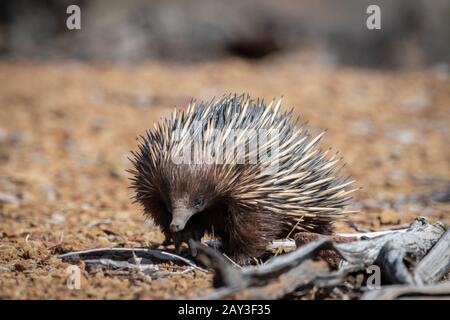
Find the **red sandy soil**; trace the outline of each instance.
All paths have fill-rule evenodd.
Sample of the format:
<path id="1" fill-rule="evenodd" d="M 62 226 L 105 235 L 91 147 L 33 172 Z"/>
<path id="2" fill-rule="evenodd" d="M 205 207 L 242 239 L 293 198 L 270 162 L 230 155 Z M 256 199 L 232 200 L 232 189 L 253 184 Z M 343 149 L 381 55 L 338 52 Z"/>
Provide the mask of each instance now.
<path id="1" fill-rule="evenodd" d="M 441 220 L 448 226 L 450 222 L 450 205 L 441 203 L 409 204 L 395 209 L 376 205 L 394 196 L 442 188 L 450 181 L 450 80 L 448 76 L 427 70 L 407 71 L 378 71 L 305 65 L 295 56 L 255 63 L 238 60 L 228 60 L 192 65 L 171 65 L 154 62 L 127 66 L 54 62 L 0 61 L 0 195 L 21 195 L 21 199 L 0 201 L 0 298 L 36 299 L 89 298 L 103 299 L 124 298 L 149 299 L 191 297 L 204 293 L 210 285 L 212 276 L 199 271 L 152 277 L 133 272 L 123 275 L 114 274 L 109 270 L 88 271 L 81 261 L 82 281 L 80 290 L 69 290 L 66 285 L 66 264 L 56 257 L 58 252 L 90 248 L 119 246 L 138 247 L 161 244 L 163 237 L 154 225 L 145 223 L 139 206 L 131 204 L 128 176 L 124 169 L 131 167 L 127 157 L 136 146 L 136 136 L 172 111 L 174 106 L 185 107 L 190 98 L 205 99 L 231 92 L 248 93 L 268 100 L 284 95 L 284 109 L 294 107 L 294 112 L 309 123 L 314 132 L 329 129 L 321 145 L 341 152 L 347 165 L 344 173 L 353 175 L 361 189 L 354 200 L 374 204 L 373 208 L 365 207 L 348 222 L 338 223 L 338 231 L 352 232 L 351 222 L 369 230 L 379 230 L 408 223 L 417 215 L 427 216 L 431 221 Z M 180 271 L 178 267 L 167 263 L 159 266 L 162 271 Z"/>

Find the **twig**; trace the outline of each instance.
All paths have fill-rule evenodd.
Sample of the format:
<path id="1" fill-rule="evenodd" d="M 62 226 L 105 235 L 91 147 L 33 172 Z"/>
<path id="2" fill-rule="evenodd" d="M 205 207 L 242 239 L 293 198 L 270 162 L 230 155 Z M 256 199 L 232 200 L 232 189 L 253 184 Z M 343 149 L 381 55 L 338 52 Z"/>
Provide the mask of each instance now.
<path id="1" fill-rule="evenodd" d="M 369 232 L 346 233 L 337 233 L 336 236 L 345 237 L 355 237 L 359 239 L 364 238 L 373 238 L 381 236 L 388 234 L 402 232 L 404 232 L 408 229 L 406 228 L 402 229 L 394 229 L 381 231 Z"/>
<path id="2" fill-rule="evenodd" d="M 4 193 L 0 193 L 0 204 L 1 202 L 10 203 L 16 203 L 20 201 L 21 199 L 21 198 L 15 195 L 8 194 Z"/>
<path id="3" fill-rule="evenodd" d="M 267 250 L 278 253 L 279 253 L 283 252 L 281 251 L 288 252 L 295 250 L 297 246 L 296 245 L 295 241 L 292 239 L 283 239 L 281 240 L 275 240 L 273 241 L 267 246 Z"/>
<path id="4" fill-rule="evenodd" d="M 227 255 L 224 253 L 221 254 L 236 267 L 239 268 L 243 268 L 233 260 Z"/>
<path id="5" fill-rule="evenodd" d="M 442 283 L 428 286 L 403 286 L 401 285 L 387 286 L 381 289 L 375 290 L 371 290 L 365 293 L 361 298 L 363 300 L 390 300 L 398 298 L 404 296 L 410 297 L 415 296 L 434 296 L 432 297 L 443 296 L 450 297 L 450 281 Z"/>
<path id="6" fill-rule="evenodd" d="M 112 224 L 112 220 L 110 219 L 104 219 L 102 220 L 94 220 L 90 222 L 85 226 L 88 228 L 90 228 L 101 225 L 108 225 Z"/>
<path id="7" fill-rule="evenodd" d="M 79 256 L 98 256 L 115 254 L 134 253 L 142 257 L 150 257 L 155 258 L 161 260 L 176 261 L 184 263 L 196 269 L 204 272 L 208 272 L 207 270 L 198 266 L 192 261 L 188 259 L 175 254 L 164 251 L 152 249 L 142 248 L 96 248 L 92 249 L 70 252 L 57 256 L 61 259 L 65 259 L 70 257 Z"/>
<path id="8" fill-rule="evenodd" d="M 311 281 L 320 274 L 322 274 L 326 266 L 319 267 L 312 267 L 311 262 L 307 259 L 315 252 L 321 248 L 327 248 L 331 242 L 321 239 L 308 244 L 290 253 L 276 257 L 265 264 L 257 267 L 249 266 L 238 269 L 234 267 L 215 251 L 207 247 L 201 245 L 197 245 L 199 252 L 199 259 L 206 260 L 205 263 L 209 263 L 216 271 L 214 283 L 226 287 L 201 298 L 203 299 L 242 298 L 250 299 L 275 298 L 279 298 L 294 290 L 297 287 Z"/>
<path id="9" fill-rule="evenodd" d="M 140 265 L 130 263 L 125 261 L 116 261 L 116 260 L 101 258 L 103 259 L 89 259 L 85 260 L 86 264 L 94 266 L 97 265 L 121 269 L 130 269 L 142 271 L 147 272 L 155 272 L 159 270 L 158 266 L 156 266 L 152 264 L 138 264 Z"/>
<path id="10" fill-rule="evenodd" d="M 29 243 L 30 234 L 28 233 L 25 238 L 25 242 L 27 246 L 31 247 L 31 245 Z"/>

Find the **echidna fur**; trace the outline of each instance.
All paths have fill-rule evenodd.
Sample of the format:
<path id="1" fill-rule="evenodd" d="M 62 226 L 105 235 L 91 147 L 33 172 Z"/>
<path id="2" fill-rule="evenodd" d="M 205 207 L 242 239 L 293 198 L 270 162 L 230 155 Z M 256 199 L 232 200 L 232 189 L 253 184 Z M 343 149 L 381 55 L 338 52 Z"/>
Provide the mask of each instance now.
<path id="1" fill-rule="evenodd" d="M 154 220 L 166 237 L 165 244 L 173 240 L 178 249 L 183 241 L 190 244 L 207 234 L 221 241 L 224 253 L 239 263 L 247 263 L 253 257 L 261 257 L 270 241 L 286 237 L 296 230 L 305 230 L 327 234 L 331 233 L 333 221 L 349 212 L 345 208 L 350 203 L 352 190 L 346 190 L 352 182 L 349 177 L 339 177 L 342 160 L 335 154 L 328 158 L 328 152 L 315 147 L 324 133 L 312 138 L 304 125 L 297 126 L 297 121 L 292 121 L 292 112 L 280 112 L 281 101 L 272 101 L 267 107 L 263 100 L 253 100 L 247 95 L 229 95 L 208 103 L 191 101 L 187 111 L 174 111 L 171 117 L 164 119 L 155 125 L 155 129 L 140 137 L 137 151 L 132 152 L 132 187 L 135 192 L 135 200 L 142 205 L 145 214 Z M 267 163 L 236 163 L 235 153 L 223 163 L 213 163 L 201 160 L 215 145 L 223 146 L 231 128 L 255 135 L 265 134 L 263 129 L 276 129 L 278 133 L 278 170 L 269 174 L 265 171 Z M 174 163 L 172 156 L 187 145 L 200 148 L 199 159 L 194 163 Z M 239 139 L 231 143 L 234 148 L 247 143 Z M 217 129 L 216 136 L 211 135 L 211 128 Z M 212 136 L 215 144 L 208 143 L 208 138 Z M 202 125 L 195 127 L 196 121 L 201 121 Z M 185 219 L 184 223 L 175 224 Z"/>

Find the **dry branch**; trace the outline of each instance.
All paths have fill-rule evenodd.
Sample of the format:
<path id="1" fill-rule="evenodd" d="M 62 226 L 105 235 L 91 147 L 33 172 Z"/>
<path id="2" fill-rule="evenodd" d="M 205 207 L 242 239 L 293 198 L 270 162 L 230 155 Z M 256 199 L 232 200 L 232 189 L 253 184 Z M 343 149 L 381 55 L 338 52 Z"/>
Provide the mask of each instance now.
<path id="1" fill-rule="evenodd" d="M 390 250 L 406 250 L 409 254 L 414 255 L 420 258 L 424 256 L 443 234 L 445 230 L 444 226 L 439 222 L 435 224 L 430 224 L 425 217 L 417 217 L 411 224 L 409 228 L 403 232 L 397 232 L 389 233 L 376 237 L 348 243 L 342 243 L 336 244 L 336 249 L 348 263 L 365 267 L 374 264 L 384 247 L 391 247 Z M 382 262 L 390 265 L 392 263 L 382 258 Z M 389 248 L 383 249 L 389 252 Z"/>
<path id="2" fill-rule="evenodd" d="M 332 288 L 344 284 L 350 273 L 365 271 L 368 266 L 376 264 L 380 267 L 384 282 L 406 284 L 406 286 L 391 286 L 376 292 L 367 292 L 363 298 L 378 298 L 408 296 L 413 294 L 426 295 L 442 295 L 448 293 L 448 286 L 435 285 L 423 286 L 424 282 L 431 284 L 441 279 L 450 269 L 450 231 L 445 232 L 444 226 L 440 223 L 430 224 L 424 217 L 418 217 L 405 229 L 385 232 L 367 237 L 356 237 L 351 239 L 340 236 L 322 236 L 310 233 L 309 242 L 286 254 L 272 257 L 265 264 L 257 266 L 247 266 L 238 268 L 215 249 L 201 244 L 194 244 L 199 253 L 198 259 L 215 270 L 214 285 L 216 289 L 201 299 L 278 299 L 295 292 L 299 288 Z M 124 259 L 140 257 L 182 263 L 199 270 L 206 271 L 191 260 L 166 251 L 143 248 L 100 248 L 71 252 L 59 255 L 61 259 L 83 258 L 90 265 L 100 265 L 120 269 L 132 269 L 140 271 L 157 272 L 157 267 L 151 262 L 144 265 L 129 263 Z M 333 252 L 336 258 L 341 261 L 338 270 L 331 270 L 329 265 L 318 258 L 324 256 L 322 252 Z M 405 259 L 409 259 L 411 265 L 405 265 Z M 419 260 L 416 269 L 410 270 Z M 308 239 L 307 234 L 301 239 Z"/>
<path id="3" fill-rule="evenodd" d="M 186 264 L 196 269 L 206 272 L 209 272 L 203 268 L 199 267 L 196 263 L 188 259 L 175 254 L 160 250 L 151 249 L 145 248 L 94 248 L 96 249 L 91 249 L 71 252 L 59 255 L 58 258 L 63 259 L 67 259 L 75 257 L 86 258 L 92 257 L 113 256 L 129 257 L 134 254 L 139 257 L 146 258 L 152 258 L 164 261 L 172 261 L 180 263 Z"/>
<path id="4" fill-rule="evenodd" d="M 427 286 L 419 286 L 397 285 L 387 286 L 381 289 L 377 290 L 372 290 L 367 292 L 362 296 L 361 300 L 387 300 L 396 299 L 402 297 L 406 297 L 408 298 L 429 296 L 436 298 L 440 297 L 450 299 L 450 282 L 443 282 L 443 283 Z"/>
<path id="5" fill-rule="evenodd" d="M 348 273 L 363 270 L 375 263 L 380 264 L 382 272 L 384 277 L 395 283 L 415 283 L 414 278 L 405 265 L 403 259 L 407 255 L 416 259 L 421 259 L 441 237 L 445 230 L 441 223 L 432 225 L 424 218 L 418 217 L 411 224 L 409 228 L 403 231 L 388 233 L 373 238 L 345 243 L 335 243 L 328 238 L 320 238 L 302 246 L 290 253 L 273 258 L 261 266 L 252 266 L 239 269 L 235 267 L 214 250 L 201 245 L 197 245 L 202 261 L 216 270 L 214 285 L 221 288 L 201 298 L 210 299 L 271 299 L 280 298 L 295 291 L 300 286 L 330 287 L 343 284 Z M 338 271 L 332 271 L 323 263 L 313 261 L 322 250 L 334 250 L 345 260 Z M 444 246 L 445 247 L 447 236 L 444 236 Z M 446 266 L 442 262 L 440 270 Z"/>
<path id="6" fill-rule="evenodd" d="M 214 285 L 223 287 L 206 296 L 200 298 L 202 299 L 222 299 L 226 298 L 247 299 L 275 299 L 280 298 L 296 289 L 299 285 L 305 285 L 321 275 L 325 275 L 328 268 L 326 265 L 314 265 L 310 258 L 319 250 L 328 248 L 332 242 L 322 239 L 310 243 L 290 253 L 276 257 L 260 267 L 245 267 L 241 269 L 236 268 L 216 251 L 205 246 L 197 244 L 197 248 L 199 252 L 199 258 L 216 270 Z"/>
<path id="7" fill-rule="evenodd" d="M 159 269 L 156 265 L 152 264 L 133 264 L 126 261 L 116 261 L 116 260 L 101 258 L 103 259 L 89 259 L 85 260 L 86 264 L 90 266 L 94 266 L 108 267 L 120 269 L 137 270 L 142 271 L 146 273 L 150 273 L 158 271 Z"/>

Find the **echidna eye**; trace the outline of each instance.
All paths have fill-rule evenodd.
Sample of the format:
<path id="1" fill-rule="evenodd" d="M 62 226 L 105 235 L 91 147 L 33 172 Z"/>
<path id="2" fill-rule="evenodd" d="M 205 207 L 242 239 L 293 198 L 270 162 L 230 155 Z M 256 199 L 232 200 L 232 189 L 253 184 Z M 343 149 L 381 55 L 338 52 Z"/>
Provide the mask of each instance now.
<path id="1" fill-rule="evenodd" d="M 198 209 L 202 207 L 203 203 L 204 202 L 200 199 L 197 199 L 194 204 L 194 206 Z"/>

